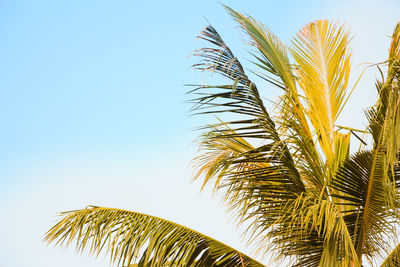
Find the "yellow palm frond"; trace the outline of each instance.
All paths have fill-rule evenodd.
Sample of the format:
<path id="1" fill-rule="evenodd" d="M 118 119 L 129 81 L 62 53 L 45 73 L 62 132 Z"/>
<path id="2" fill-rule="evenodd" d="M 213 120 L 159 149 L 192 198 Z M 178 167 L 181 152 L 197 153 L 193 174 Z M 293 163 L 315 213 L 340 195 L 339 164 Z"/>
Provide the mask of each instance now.
<path id="1" fill-rule="evenodd" d="M 315 130 L 320 141 L 321 147 L 326 157 L 328 166 L 331 167 L 335 164 L 334 135 L 334 125 L 336 120 L 340 114 L 346 99 L 348 82 L 351 64 L 350 65 L 351 54 L 349 48 L 349 36 L 343 26 L 339 26 L 326 20 L 320 20 L 309 24 L 300 31 L 294 39 L 292 47 L 290 50 L 297 64 L 298 83 L 306 96 L 306 101 L 308 116 Z"/>

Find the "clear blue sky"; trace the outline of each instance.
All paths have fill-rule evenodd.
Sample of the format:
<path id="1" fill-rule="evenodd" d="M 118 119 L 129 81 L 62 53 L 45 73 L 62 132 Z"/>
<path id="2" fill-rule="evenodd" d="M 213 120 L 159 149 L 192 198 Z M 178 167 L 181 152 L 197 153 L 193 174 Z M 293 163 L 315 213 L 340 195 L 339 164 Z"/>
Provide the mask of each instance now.
<path id="1" fill-rule="evenodd" d="M 104 257 L 96 260 L 75 254 L 73 249 L 47 248 L 41 241 L 42 236 L 55 219 L 55 212 L 83 208 L 89 204 L 117 207 L 149 213 L 176 221 L 215 237 L 237 248 L 246 250 L 217 197 L 210 200 L 210 193 L 199 194 L 199 184 L 189 184 L 192 172 L 189 163 L 197 148 L 191 143 L 197 135 L 193 128 L 207 122 L 206 118 L 189 117 L 185 84 L 200 82 L 201 75 L 190 70 L 190 65 L 196 61 L 188 56 L 203 44 L 195 38 L 208 21 L 214 25 L 241 60 L 248 64 L 248 48 L 242 42 L 244 38 L 218 1 L 10 1 L 2 0 L 0 6 L 0 184 L 0 265 L 9 267 L 26 266 L 109 266 Z M 237 10 L 251 15 L 265 24 L 286 42 L 303 26 L 311 21 L 322 18 L 336 19 L 348 24 L 354 36 L 354 58 L 355 74 L 360 73 L 359 63 L 385 60 L 388 39 L 399 16 L 400 5 L 394 1 L 254 1 L 250 4 L 243 1 L 227 1 L 223 3 Z M 349 126 L 362 126 L 362 108 L 373 102 L 374 91 L 372 83 L 375 73 L 367 72 L 368 78 L 364 79 L 352 102 L 357 114 L 348 111 L 342 120 Z M 265 98 L 273 99 L 277 90 L 261 87 Z"/>

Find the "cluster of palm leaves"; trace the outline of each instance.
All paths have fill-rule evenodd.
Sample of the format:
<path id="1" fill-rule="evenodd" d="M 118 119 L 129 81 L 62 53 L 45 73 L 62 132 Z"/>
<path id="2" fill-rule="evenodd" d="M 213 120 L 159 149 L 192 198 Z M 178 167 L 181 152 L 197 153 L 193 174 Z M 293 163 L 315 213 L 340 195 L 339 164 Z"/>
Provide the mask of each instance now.
<path id="1" fill-rule="evenodd" d="M 213 27 L 208 25 L 199 37 L 211 45 L 195 52 L 201 61 L 193 68 L 221 75 L 226 83 L 221 85 L 199 85 L 190 90 L 196 113 L 217 115 L 232 114 L 214 124 L 204 127 L 200 142 L 201 153 L 195 160 L 197 171 L 195 178 L 203 180 L 203 186 L 211 184 L 222 193 L 229 210 L 238 223 L 246 226 L 245 238 L 257 248 L 257 252 L 293 266 L 360 266 L 364 264 L 388 266 L 400 266 L 400 245 L 396 247 L 396 238 L 399 231 L 400 185 L 400 23 L 395 27 L 387 61 L 378 66 L 382 76 L 376 84 L 378 98 L 375 105 L 365 111 L 369 123 L 363 131 L 335 124 L 355 85 L 349 85 L 351 58 L 349 34 L 345 27 L 325 20 L 312 22 L 299 31 L 287 47 L 267 28 L 250 17 L 226 8 L 248 37 L 250 45 L 255 48 L 254 63 L 261 71 L 255 72 L 266 83 L 281 89 L 282 93 L 275 105 L 273 116 L 268 113 L 256 85 L 250 80 L 241 64 Z M 78 250 L 88 249 L 93 254 L 108 252 L 112 262 L 125 266 L 265 266 L 259 262 L 224 244 L 188 228 L 157 217 L 123 210 L 91 206 L 86 209 L 62 213 L 60 221 L 47 232 L 45 240 L 59 244 L 76 244 Z M 360 144 L 359 150 L 350 154 L 350 139 Z"/>

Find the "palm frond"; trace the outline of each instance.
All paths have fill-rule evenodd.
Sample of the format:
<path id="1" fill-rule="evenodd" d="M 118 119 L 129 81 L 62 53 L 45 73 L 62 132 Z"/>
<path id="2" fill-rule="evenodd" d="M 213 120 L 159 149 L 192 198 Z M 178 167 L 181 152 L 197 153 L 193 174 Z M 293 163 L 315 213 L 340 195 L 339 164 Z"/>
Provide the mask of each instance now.
<path id="1" fill-rule="evenodd" d="M 212 131 L 203 134 L 200 139 L 200 150 L 205 152 L 193 159 L 194 166 L 197 171 L 192 180 L 196 180 L 203 176 L 203 182 L 202 189 L 215 178 L 214 187 L 214 191 L 220 189 L 221 185 L 221 180 L 227 175 L 235 169 L 247 170 L 261 167 L 267 163 L 257 162 L 251 162 L 235 165 L 231 164 L 233 159 L 239 158 L 242 154 L 254 149 L 254 147 L 242 137 L 238 135 L 225 124 L 221 121 L 220 125 L 214 127 Z M 223 136 L 225 138 L 217 138 Z"/>
<path id="2" fill-rule="evenodd" d="M 385 241 L 394 231 L 393 224 L 393 220 L 395 216 L 393 208 L 387 204 L 386 198 L 388 187 L 384 180 L 384 176 L 385 169 L 381 163 L 382 157 L 382 152 L 379 152 L 377 156 L 374 151 L 362 151 L 352 156 L 350 160 L 346 161 L 332 180 L 331 187 L 341 193 L 332 195 L 339 202 L 336 204 L 342 206 L 343 217 L 351 234 L 354 244 L 359 251 L 357 251 L 358 255 L 362 254 L 369 258 L 379 255 L 381 251 L 388 249 Z"/>
<path id="3" fill-rule="evenodd" d="M 386 258 L 383 262 L 381 266 L 382 267 L 395 267 L 400 266 L 400 244 L 398 244 Z"/>
<path id="4" fill-rule="evenodd" d="M 240 138 L 244 141 L 250 138 L 255 138 L 268 143 L 257 148 L 248 150 L 248 151 L 268 152 L 272 154 L 277 153 L 274 157 L 279 160 L 292 174 L 290 178 L 292 183 L 299 188 L 299 191 L 304 190 L 304 186 L 295 167 L 293 160 L 285 143 L 281 140 L 273 122 L 265 108 L 255 84 L 251 82 L 245 73 L 240 63 L 223 41 L 222 39 L 212 26 L 208 26 L 203 32 L 200 38 L 204 39 L 214 44 L 218 45 L 218 48 L 205 48 L 200 50 L 195 54 L 203 59 L 201 62 L 193 67 L 203 70 L 213 70 L 231 79 L 234 84 L 210 86 L 200 86 L 189 93 L 196 94 L 201 92 L 202 96 L 193 100 L 195 104 L 194 110 L 203 107 L 208 109 L 200 114 L 215 113 L 220 114 L 226 112 L 238 113 L 242 115 L 248 115 L 245 119 L 226 122 L 222 123 L 229 128 L 221 129 L 220 124 L 212 125 L 207 133 L 209 137 L 207 141 L 228 138 Z M 253 161 L 258 157 L 254 157 Z"/>
<path id="5" fill-rule="evenodd" d="M 293 90 L 293 93 L 297 94 L 294 77 L 291 65 L 288 57 L 286 48 L 276 35 L 275 35 L 267 28 L 252 18 L 244 15 L 226 6 L 224 6 L 233 19 L 239 23 L 241 27 L 249 36 L 251 40 L 251 45 L 257 48 L 258 55 L 254 55 L 258 62 L 256 64 L 262 69 L 267 72 L 267 75 L 273 75 L 276 81 L 278 81 L 280 86 L 288 90 Z"/>
<path id="6" fill-rule="evenodd" d="M 313 194 L 304 194 L 287 207 L 287 213 L 278 220 L 274 229 L 268 233 L 269 235 L 276 238 L 275 245 L 279 246 L 280 256 L 283 257 L 295 258 L 294 266 L 305 266 L 309 267 L 316 266 L 350 266 L 350 263 L 357 263 L 358 261 L 351 237 L 346 224 L 341 215 L 339 210 L 334 203 L 327 199 L 316 199 Z"/>
<path id="7" fill-rule="evenodd" d="M 254 54 L 257 61 L 255 64 L 261 68 L 265 73 L 260 74 L 261 77 L 284 90 L 284 94 L 280 98 L 280 100 L 276 106 L 279 113 L 275 121 L 278 131 L 282 134 L 281 139 L 284 139 L 291 151 L 298 151 L 297 155 L 293 155 L 299 163 L 299 167 L 307 174 L 305 179 L 309 178 L 308 184 L 312 184 L 320 191 L 325 183 L 325 178 L 321 156 L 316 148 L 306 114 L 296 86 L 297 77 L 294 76 L 292 63 L 290 63 L 286 47 L 269 29 L 251 17 L 242 14 L 226 6 L 225 7 L 228 12 L 240 25 L 243 30 L 250 38 L 250 44 L 256 48 L 258 53 Z"/>
<path id="8" fill-rule="evenodd" d="M 194 55 L 201 58 L 201 62 L 193 66 L 197 70 L 216 72 L 232 81 L 233 84 L 221 85 L 201 85 L 188 93 L 200 96 L 191 101 L 195 104 L 192 110 L 198 110 L 200 114 L 222 114 L 228 112 L 249 116 L 249 119 L 240 120 L 229 122 L 229 126 L 237 126 L 231 129 L 238 134 L 243 135 L 247 138 L 272 139 L 278 139 L 274 123 L 271 119 L 263 103 L 255 84 L 251 82 L 245 73 L 241 64 L 224 42 L 218 33 L 212 26 L 208 26 L 199 37 L 218 47 L 214 48 L 204 48 L 196 51 Z"/>
<path id="9" fill-rule="evenodd" d="M 377 239 L 380 234 L 384 234 L 395 233 L 394 229 L 390 229 L 388 221 L 396 215 L 392 212 L 398 210 L 397 204 L 400 197 L 398 193 L 398 184 L 394 175 L 394 170 L 398 162 L 399 156 L 398 152 L 400 147 L 400 55 L 399 51 L 400 35 L 400 27 L 397 25 L 393 34 L 390 50 L 389 49 L 388 71 L 386 79 L 381 82 L 377 82 L 378 96 L 378 100 L 375 106 L 370 109 L 366 112 L 369 122 L 369 129 L 372 135 L 374 141 L 370 165 L 367 188 L 367 193 L 364 199 L 364 204 L 360 218 L 361 224 L 357 241 L 357 252 L 360 258 L 362 254 L 370 255 L 370 251 L 379 248 L 380 243 Z M 376 232 L 377 228 L 381 232 Z"/>
<path id="10" fill-rule="evenodd" d="M 348 34 L 345 30 L 343 26 L 339 26 L 326 20 L 320 20 L 309 24 L 300 31 L 294 39 L 292 48 L 290 50 L 298 65 L 297 73 L 299 78 L 298 83 L 307 97 L 306 101 L 308 116 L 319 138 L 322 149 L 326 157 L 328 167 L 332 170 L 330 174 L 334 174 L 335 157 L 333 144 L 335 143 L 334 138 L 334 124 L 342 109 L 347 95 L 347 89 L 350 70 L 350 51 L 348 46 L 349 40 Z"/>
<path id="11" fill-rule="evenodd" d="M 67 212 L 63 212 L 61 220 L 47 232 L 45 240 L 50 243 L 55 241 L 58 246 L 64 244 L 69 245 L 75 241 L 77 250 L 81 251 L 87 248 L 90 253 L 97 255 L 104 250 L 110 255 L 111 262 L 123 266 L 135 263 L 139 266 L 235 266 L 265 266 L 255 260 L 222 243 L 188 228 L 163 219 L 139 213 L 117 209 L 91 206 L 85 209 Z"/>
<path id="12" fill-rule="evenodd" d="M 392 40 L 389 51 L 389 57 L 388 61 L 389 65 L 392 65 L 396 62 L 394 61 L 398 61 L 400 57 L 400 22 L 398 22 L 396 26 L 392 35 Z"/>
<path id="13" fill-rule="evenodd" d="M 370 123 L 369 128 L 374 139 L 374 146 L 377 147 L 379 145 L 385 147 L 387 155 L 387 163 L 392 166 L 395 161 L 396 163 L 397 154 L 400 144 L 400 74 L 400 23 L 396 26 L 392 36 L 392 40 L 389 52 L 388 67 L 388 71 L 386 79 L 376 84 L 378 92 L 378 99 L 376 105 L 367 111 L 366 115 Z"/>

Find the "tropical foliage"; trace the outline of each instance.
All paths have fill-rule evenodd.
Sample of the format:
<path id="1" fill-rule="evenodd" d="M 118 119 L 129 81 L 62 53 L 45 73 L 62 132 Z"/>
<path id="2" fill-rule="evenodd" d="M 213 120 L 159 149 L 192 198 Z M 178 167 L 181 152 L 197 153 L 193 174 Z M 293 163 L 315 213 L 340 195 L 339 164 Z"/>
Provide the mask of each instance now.
<path id="1" fill-rule="evenodd" d="M 248 37 L 249 43 L 254 49 L 254 64 L 258 71 L 252 72 L 268 84 L 281 89 L 281 95 L 274 105 L 273 113 L 269 113 L 257 88 L 231 50 L 212 26 L 208 26 L 199 37 L 211 46 L 194 52 L 200 60 L 195 69 L 221 75 L 225 83 L 193 86 L 191 90 L 194 114 L 217 114 L 219 122 L 204 127 L 200 140 L 201 154 L 194 160 L 197 171 L 195 179 L 202 180 L 203 187 L 209 184 L 224 195 L 229 210 L 238 223 L 248 227 L 244 237 L 257 248 L 260 255 L 274 255 L 274 259 L 296 266 L 360 266 L 366 264 L 388 266 L 400 266 L 400 248 L 395 243 L 399 228 L 400 188 L 400 168 L 399 164 L 400 132 L 400 23 L 395 27 L 387 61 L 377 66 L 383 76 L 376 83 L 378 95 L 376 104 L 365 111 L 368 122 L 366 129 L 359 130 L 337 125 L 337 120 L 356 84 L 350 84 L 351 55 L 349 34 L 345 27 L 326 20 L 312 22 L 299 31 L 289 45 L 285 45 L 267 28 L 250 17 L 225 7 Z M 93 255 L 105 250 L 110 255 L 111 261 L 120 265 L 155 266 L 265 266 L 225 244 L 183 226 L 145 214 L 101 207 L 89 207 L 82 210 L 66 212 L 55 226 L 47 232 L 45 240 L 59 244 L 76 242 L 78 250 L 88 249 Z M 350 140 L 360 145 L 358 151 L 350 151 Z"/>

